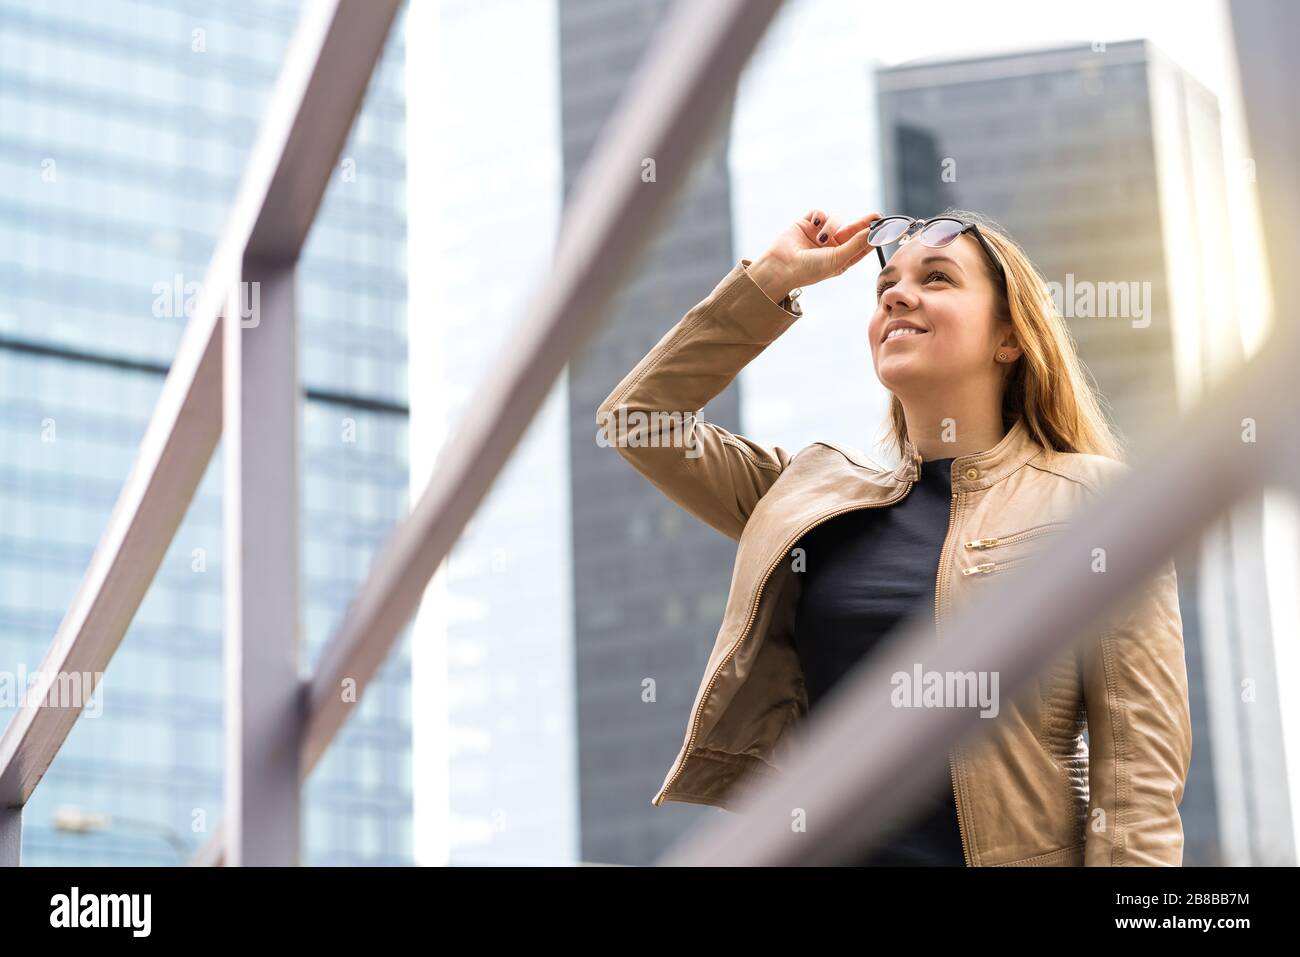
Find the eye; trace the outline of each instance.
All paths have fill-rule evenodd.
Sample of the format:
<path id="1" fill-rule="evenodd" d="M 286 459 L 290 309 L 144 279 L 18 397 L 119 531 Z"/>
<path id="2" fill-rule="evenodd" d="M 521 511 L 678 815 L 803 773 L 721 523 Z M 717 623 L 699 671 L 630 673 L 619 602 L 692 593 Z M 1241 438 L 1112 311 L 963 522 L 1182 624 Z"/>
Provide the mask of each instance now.
<path id="1" fill-rule="evenodd" d="M 947 274 L 939 270 L 932 270 L 924 279 L 927 284 L 935 276 L 941 277 L 945 282 L 952 282 Z M 880 297 L 887 288 L 894 284 L 890 281 L 885 281 L 877 286 L 877 296 Z"/>

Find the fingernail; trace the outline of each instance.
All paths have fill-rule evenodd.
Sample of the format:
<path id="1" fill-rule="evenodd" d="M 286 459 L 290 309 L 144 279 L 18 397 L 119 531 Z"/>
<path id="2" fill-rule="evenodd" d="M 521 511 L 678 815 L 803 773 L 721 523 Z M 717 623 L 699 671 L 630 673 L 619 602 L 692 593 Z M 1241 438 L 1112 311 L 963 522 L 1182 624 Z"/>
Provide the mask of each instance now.
<path id="1" fill-rule="evenodd" d="M 820 218 L 815 218 L 814 221 L 814 225 L 816 226 L 820 226 L 821 222 Z"/>
<path id="2" fill-rule="evenodd" d="M 819 236 L 819 242 L 824 242 L 827 238 L 827 234 L 822 232 Z"/>

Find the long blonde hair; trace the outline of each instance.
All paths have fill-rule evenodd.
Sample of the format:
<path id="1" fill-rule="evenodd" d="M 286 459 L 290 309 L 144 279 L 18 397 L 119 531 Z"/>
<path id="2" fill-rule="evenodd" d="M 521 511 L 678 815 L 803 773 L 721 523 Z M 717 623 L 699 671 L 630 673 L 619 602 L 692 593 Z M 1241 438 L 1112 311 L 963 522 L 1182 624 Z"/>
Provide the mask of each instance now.
<path id="1" fill-rule="evenodd" d="M 1123 446 L 1103 413 L 1099 397 L 1079 356 L 1073 337 L 1048 292 L 1048 283 L 1017 243 L 994 220 L 979 213 L 949 207 L 941 214 L 975 222 L 1007 273 L 1005 284 L 981 250 L 987 273 L 996 291 L 996 319 L 1010 322 L 1023 351 L 1006 376 L 1002 404 L 1003 428 L 1007 431 L 1022 417 L 1028 434 L 1043 447 L 1057 451 L 1091 453 L 1125 461 Z M 887 443 L 901 455 L 908 432 L 903 407 L 897 395 L 891 394 L 889 417 L 885 425 Z"/>

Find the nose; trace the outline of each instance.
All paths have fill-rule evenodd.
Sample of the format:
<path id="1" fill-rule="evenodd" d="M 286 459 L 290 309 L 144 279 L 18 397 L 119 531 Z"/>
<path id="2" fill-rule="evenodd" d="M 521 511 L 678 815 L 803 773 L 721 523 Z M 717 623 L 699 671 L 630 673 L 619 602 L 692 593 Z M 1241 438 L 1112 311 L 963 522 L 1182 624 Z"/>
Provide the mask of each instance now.
<path id="1" fill-rule="evenodd" d="M 906 282 L 901 280 L 894 283 L 885 291 L 880 300 L 880 305 L 887 315 L 896 308 L 907 309 L 913 308 L 915 304 L 915 297 L 906 287 Z"/>

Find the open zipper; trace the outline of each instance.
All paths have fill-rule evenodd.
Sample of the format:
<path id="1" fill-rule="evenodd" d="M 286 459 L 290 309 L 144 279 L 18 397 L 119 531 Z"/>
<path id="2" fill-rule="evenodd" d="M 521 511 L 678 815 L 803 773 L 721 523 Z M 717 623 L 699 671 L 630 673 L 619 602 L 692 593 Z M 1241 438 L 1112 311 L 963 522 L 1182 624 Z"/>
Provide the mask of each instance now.
<path id="1" fill-rule="evenodd" d="M 961 569 L 964 576 L 979 577 L 998 571 L 1014 567 L 1028 560 L 1028 555 L 1004 561 L 989 561 Z"/>
<path id="2" fill-rule="evenodd" d="M 884 501 L 866 503 L 858 502 L 824 514 L 802 528 L 788 540 L 769 566 L 760 582 L 752 602 L 748 621 L 740 636 L 712 674 L 698 705 L 693 712 L 690 733 L 686 746 L 671 776 L 651 803 L 658 806 L 682 772 L 694 746 L 700 717 L 708 697 L 720 673 L 737 651 L 752 628 L 763 592 L 768 580 L 782 560 L 788 556 L 790 550 L 801 537 L 813 528 L 830 519 L 846 512 L 890 505 L 904 499 L 915 482 L 908 480 L 901 493 Z"/>
<path id="3" fill-rule="evenodd" d="M 964 546 L 968 549 L 985 549 L 1018 542 L 1039 536 L 1067 526 L 1069 522 L 1051 522 L 1036 526 L 1006 536 L 985 538 L 966 542 Z"/>

